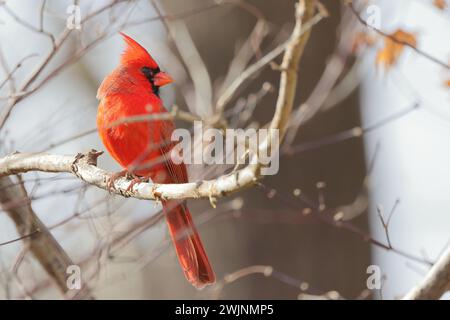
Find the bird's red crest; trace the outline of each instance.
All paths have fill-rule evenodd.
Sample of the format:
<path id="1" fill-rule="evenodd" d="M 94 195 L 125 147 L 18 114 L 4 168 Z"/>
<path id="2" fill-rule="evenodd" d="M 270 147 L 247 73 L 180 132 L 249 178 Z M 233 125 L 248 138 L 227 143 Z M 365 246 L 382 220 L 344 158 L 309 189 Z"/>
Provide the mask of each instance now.
<path id="1" fill-rule="evenodd" d="M 145 66 L 152 68 L 156 68 L 157 64 L 145 48 L 144 48 L 138 43 L 133 39 L 124 33 L 120 32 L 121 35 L 126 43 L 127 46 L 121 57 L 121 63 L 126 64 L 136 62 Z"/>

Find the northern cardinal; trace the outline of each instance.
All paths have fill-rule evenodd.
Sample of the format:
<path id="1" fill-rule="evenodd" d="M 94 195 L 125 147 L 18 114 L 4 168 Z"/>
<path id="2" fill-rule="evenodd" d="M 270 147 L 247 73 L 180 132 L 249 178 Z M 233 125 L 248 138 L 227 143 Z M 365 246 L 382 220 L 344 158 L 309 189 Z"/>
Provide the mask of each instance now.
<path id="1" fill-rule="evenodd" d="M 167 112 L 159 96 L 159 88 L 174 81 L 167 74 L 161 71 L 158 65 L 146 50 L 129 36 L 121 33 L 126 45 L 126 49 L 123 53 L 119 64 L 114 71 L 105 78 L 98 90 L 97 97 L 100 101 L 97 116 L 97 128 L 102 141 L 111 156 L 128 172 L 136 176 L 150 178 L 157 183 L 183 183 L 188 182 L 187 170 L 184 164 L 176 164 L 171 160 L 170 153 L 175 143 L 170 141 L 171 134 L 175 127 L 173 121 L 165 120 L 153 120 L 142 122 L 127 123 L 126 119 L 132 116 L 165 113 Z M 168 226 L 180 264 L 188 281 L 198 289 L 215 282 L 215 276 L 189 211 L 185 202 L 170 200 L 162 203 Z"/>

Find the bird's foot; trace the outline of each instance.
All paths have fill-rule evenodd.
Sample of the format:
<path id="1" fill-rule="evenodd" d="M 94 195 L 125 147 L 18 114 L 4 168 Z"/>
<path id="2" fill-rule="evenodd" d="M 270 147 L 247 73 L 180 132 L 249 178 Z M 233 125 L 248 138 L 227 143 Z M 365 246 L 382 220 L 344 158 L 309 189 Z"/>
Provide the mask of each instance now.
<path id="1" fill-rule="evenodd" d="M 135 185 L 142 182 L 148 182 L 149 180 L 149 178 L 147 177 L 142 177 L 134 176 L 126 190 L 127 193 L 131 192 L 134 186 Z"/>
<path id="2" fill-rule="evenodd" d="M 120 178 L 125 177 L 128 179 L 133 179 L 137 177 L 131 173 L 127 170 L 123 170 L 119 172 L 117 172 L 112 174 L 107 183 L 107 188 L 110 193 L 114 190 L 116 190 L 116 189 L 114 185 L 116 180 Z"/>

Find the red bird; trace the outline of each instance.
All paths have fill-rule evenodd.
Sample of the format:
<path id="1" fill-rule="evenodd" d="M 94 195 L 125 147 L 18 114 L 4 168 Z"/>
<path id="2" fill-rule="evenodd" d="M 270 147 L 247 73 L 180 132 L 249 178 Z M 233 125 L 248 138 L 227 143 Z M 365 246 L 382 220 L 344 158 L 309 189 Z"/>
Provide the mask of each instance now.
<path id="1" fill-rule="evenodd" d="M 159 88 L 173 81 L 167 74 L 161 71 L 157 64 L 146 50 L 134 40 L 125 34 L 121 33 L 126 43 L 126 49 L 122 55 L 119 66 L 105 78 L 98 90 L 97 97 L 100 101 L 97 116 L 97 126 L 101 140 L 112 157 L 125 169 L 123 173 L 127 172 L 140 177 L 150 178 L 157 183 L 188 183 L 188 177 L 185 165 L 172 162 L 170 152 L 175 144 L 169 140 L 175 127 L 173 121 L 163 120 L 152 120 L 144 122 L 133 122 L 127 123 L 126 119 L 133 116 L 165 113 L 167 112 L 159 96 Z M 215 282 L 215 276 L 189 211 L 185 202 L 171 200 L 162 202 L 163 209 L 180 264 L 187 279 L 198 289 Z"/>

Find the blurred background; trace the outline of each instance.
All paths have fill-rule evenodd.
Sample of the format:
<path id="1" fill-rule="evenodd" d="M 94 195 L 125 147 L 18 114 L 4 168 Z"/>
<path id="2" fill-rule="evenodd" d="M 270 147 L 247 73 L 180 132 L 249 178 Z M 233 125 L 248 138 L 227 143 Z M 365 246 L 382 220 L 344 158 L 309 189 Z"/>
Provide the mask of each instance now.
<path id="1" fill-rule="evenodd" d="M 449 186 L 448 150 L 450 94 L 443 82 L 450 77 L 445 69 L 407 48 L 392 71 L 380 70 L 375 63 L 377 52 L 384 43 L 357 20 L 355 14 L 337 1 L 322 0 L 330 15 L 314 26 L 299 67 L 299 80 L 291 126 L 281 150 L 279 174 L 263 178 L 261 185 L 220 200 L 214 210 L 208 200 L 188 201 L 218 280 L 217 284 L 198 292 L 185 280 L 168 237 L 166 224 L 160 217 L 160 205 L 111 195 L 105 191 L 82 183 L 71 175 L 27 173 L 22 176 L 33 209 L 75 264 L 80 265 L 84 281 L 95 298 L 132 299 L 318 299 L 387 299 L 399 298 L 417 283 L 449 242 L 450 218 L 444 209 L 450 204 L 446 192 Z M 0 1 L 0 108 L 3 113 L 13 97 L 24 96 L 15 106 L 0 133 L 0 157 L 15 151 L 73 154 L 91 149 L 104 150 L 95 129 L 97 105 L 96 91 L 102 80 L 117 64 L 124 45 L 117 31 L 124 31 L 148 49 L 159 65 L 175 79 L 174 85 L 163 87 L 161 95 L 166 107 L 176 106 L 206 119 L 214 114 L 217 100 L 226 88 L 242 71 L 288 38 L 294 23 L 294 0 L 212 1 L 208 0 L 118 1 Z M 380 28 L 388 33 L 400 28 L 416 34 L 419 47 L 442 61 L 449 61 L 448 31 L 450 22 L 448 9 L 437 8 L 431 1 L 384 1 L 356 2 L 363 18 L 372 18 L 362 9 L 372 4 L 380 13 Z M 3 210 L 0 214 L 0 298 L 60 298 L 64 296 L 29 251 L 26 240 L 8 243 L 19 236 L 12 220 Z M 227 107 L 225 117 L 230 127 L 261 127 L 271 120 L 277 96 L 279 73 L 272 65 L 265 68 L 243 86 Z M 217 177 L 228 168 L 195 165 L 189 168 L 190 180 Z M 368 268 L 372 264 L 379 268 L 379 286 L 368 287 Z M 108 154 L 99 158 L 99 167 L 113 171 L 121 170 Z M 25 92 L 17 91 L 42 62 L 45 66 Z M 362 34 L 376 39 L 362 43 L 357 41 Z M 383 228 L 381 216 L 389 219 L 389 228 Z M 190 127 L 190 123 L 178 122 L 179 126 Z"/>

